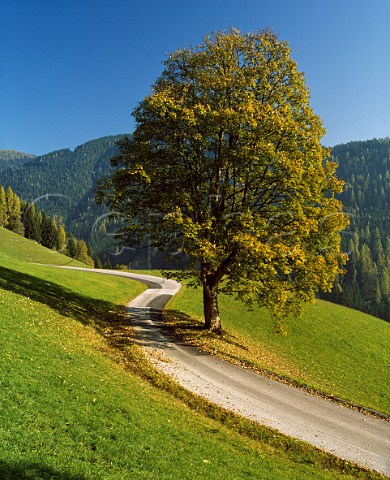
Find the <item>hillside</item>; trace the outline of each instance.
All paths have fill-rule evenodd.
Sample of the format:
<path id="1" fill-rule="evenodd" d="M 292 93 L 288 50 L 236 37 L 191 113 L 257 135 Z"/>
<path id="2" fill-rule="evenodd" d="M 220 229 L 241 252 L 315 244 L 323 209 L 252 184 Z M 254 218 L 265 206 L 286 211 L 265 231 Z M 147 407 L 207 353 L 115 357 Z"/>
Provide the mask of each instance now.
<path id="1" fill-rule="evenodd" d="M 114 215 L 112 219 L 108 220 L 107 209 L 96 204 L 94 200 L 94 191 L 98 180 L 109 173 L 111 168 L 110 161 L 117 151 L 116 143 L 123 135 L 104 137 L 90 141 L 78 147 L 73 151 L 66 149 L 56 151 L 0 172 L 0 184 L 6 190 L 10 185 L 12 190 L 24 200 L 35 203 L 37 208 L 44 211 L 49 215 L 57 217 L 67 230 L 80 239 L 84 239 L 91 248 L 95 256 L 100 258 L 102 263 L 108 262 L 113 265 L 120 264 L 131 264 L 134 269 L 149 266 L 156 268 L 162 268 L 164 264 L 162 257 L 156 250 L 143 247 L 136 249 L 122 249 L 114 239 L 114 235 L 121 223 L 119 218 Z"/>
<path id="2" fill-rule="evenodd" d="M 13 150 L 0 150 L 0 172 L 16 166 L 20 166 L 27 162 L 32 160 L 35 156 L 31 154 L 28 154 Z"/>
<path id="3" fill-rule="evenodd" d="M 37 207 L 43 209 L 50 215 L 56 215 L 62 218 L 66 226 L 77 236 L 87 240 L 91 233 L 92 225 L 104 211 L 96 206 L 94 199 L 94 189 L 98 180 L 110 170 L 110 160 L 116 151 L 116 143 L 119 139 L 120 135 L 105 137 L 88 142 L 78 147 L 73 151 L 65 149 L 49 153 L 36 158 L 21 165 L 16 165 L 0 173 L 0 183 L 5 189 L 9 186 L 23 199 L 29 201 L 37 201 Z"/>
<path id="4" fill-rule="evenodd" d="M 51 249 L 38 245 L 35 241 L 29 240 L 8 230 L 4 227 L 0 227 L 0 265 L 11 264 L 19 265 L 19 268 L 26 272 L 33 267 L 32 264 L 39 264 L 37 263 L 56 265 L 67 265 L 85 267 L 85 264 Z"/>
<path id="5" fill-rule="evenodd" d="M 390 234 L 390 138 L 363 141 L 357 141 L 335 146 L 332 150 L 332 157 L 338 162 L 338 176 L 346 181 L 346 187 L 341 197 L 347 211 L 351 211 L 355 215 L 365 215 L 371 222 L 373 227 L 379 226 Z"/>
<path id="6" fill-rule="evenodd" d="M 357 142 L 352 142 L 334 147 L 332 152 L 333 158 L 339 163 L 338 176 L 346 182 L 345 189 L 341 197 L 345 210 L 350 216 L 350 226 L 342 235 L 342 243 L 344 251 L 349 252 L 349 260 L 346 267 L 348 272 L 341 281 L 341 290 L 337 285 L 332 294 L 323 297 L 330 300 L 377 316 L 390 322 L 390 138 Z"/>
<path id="7" fill-rule="evenodd" d="M 37 262 L 61 264 L 68 259 L 0 227 L 0 350 L 0 402 L 2 406 L 0 421 L 1 450 L 0 455 L 0 477 L 6 479 L 43 480 L 53 478 L 72 480 L 102 479 L 109 480 L 136 478 L 168 480 L 263 478 L 271 479 L 375 479 L 380 477 L 334 459 L 312 448 L 218 411 L 194 399 L 191 408 L 161 389 L 157 389 L 134 373 L 139 368 L 140 356 L 134 357 L 135 352 L 128 323 L 122 306 L 144 288 L 140 285 L 117 277 L 96 275 L 41 266 Z M 114 330 L 119 335 L 115 338 L 107 333 Z M 209 417 L 218 416 L 220 420 L 209 418 L 201 412 L 207 412 Z M 120 351 L 113 345 L 122 345 Z"/>

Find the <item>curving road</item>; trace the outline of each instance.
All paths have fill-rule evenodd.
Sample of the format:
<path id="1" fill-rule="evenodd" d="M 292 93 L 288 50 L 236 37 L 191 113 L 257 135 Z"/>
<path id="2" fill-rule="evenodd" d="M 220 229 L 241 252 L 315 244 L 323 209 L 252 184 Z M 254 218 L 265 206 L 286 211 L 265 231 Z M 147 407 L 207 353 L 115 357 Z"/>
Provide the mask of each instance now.
<path id="1" fill-rule="evenodd" d="M 189 345 L 179 342 L 162 328 L 161 311 L 165 304 L 180 288 L 180 283 L 153 276 L 101 269 L 92 270 L 84 269 L 92 272 L 126 277 L 142 282 L 149 288 L 129 303 L 127 307 L 140 344 L 144 346 L 156 367 L 170 375 L 178 382 L 188 389 L 225 408 L 277 430 L 284 434 L 300 439 L 346 460 L 351 461 L 390 476 L 390 422 L 364 414 L 322 398 L 310 395 L 303 391 L 276 381 L 204 353 Z"/>

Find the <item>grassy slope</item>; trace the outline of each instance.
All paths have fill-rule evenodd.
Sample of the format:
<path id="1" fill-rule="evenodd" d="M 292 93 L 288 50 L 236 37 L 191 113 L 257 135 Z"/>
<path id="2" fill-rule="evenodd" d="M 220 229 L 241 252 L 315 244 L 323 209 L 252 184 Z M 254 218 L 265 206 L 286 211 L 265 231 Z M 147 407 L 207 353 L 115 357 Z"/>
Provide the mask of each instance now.
<path id="1" fill-rule="evenodd" d="M 294 456 L 288 449 L 270 445 L 268 441 L 251 440 L 191 410 L 178 400 L 125 370 L 120 352 L 110 348 L 103 336 L 96 334 L 96 326 L 106 333 L 112 328 L 125 334 L 129 326 L 121 306 L 144 287 L 124 279 L 63 270 L 26 263 L 30 261 L 60 264 L 68 260 L 0 228 L 0 478 L 26 480 L 57 479 L 61 480 L 182 479 L 250 479 L 296 479 L 377 478 L 374 474 L 343 473 L 339 470 L 322 468 L 316 460 L 316 454 Z"/>
<path id="2" fill-rule="evenodd" d="M 231 359 L 243 362 L 249 365 L 283 375 L 327 393 L 341 397 L 352 402 L 390 414 L 390 356 L 389 352 L 390 338 L 390 325 L 381 320 L 354 310 L 322 301 L 309 305 L 303 317 L 287 319 L 288 335 L 276 334 L 273 322 L 267 311 L 255 308 L 250 312 L 239 302 L 221 295 L 220 302 L 220 310 L 225 334 L 222 338 L 189 328 L 182 330 L 187 337 L 205 348 L 223 354 Z M 202 315 L 201 291 L 185 289 L 169 303 L 169 309 L 174 309 L 200 319 Z M 176 312 L 176 324 L 188 325 L 188 319 Z"/>

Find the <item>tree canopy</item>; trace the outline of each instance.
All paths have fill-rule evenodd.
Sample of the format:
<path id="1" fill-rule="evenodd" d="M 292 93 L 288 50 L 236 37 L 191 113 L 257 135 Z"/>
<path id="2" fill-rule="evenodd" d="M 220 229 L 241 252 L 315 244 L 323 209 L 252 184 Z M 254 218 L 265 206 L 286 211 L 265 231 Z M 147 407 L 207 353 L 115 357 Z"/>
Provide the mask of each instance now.
<path id="1" fill-rule="evenodd" d="M 335 194 L 342 190 L 342 182 L 335 177 L 336 163 L 328 160 L 329 152 L 320 145 L 324 131 L 321 120 L 312 110 L 304 77 L 291 57 L 289 45 L 269 30 L 245 34 L 232 29 L 206 36 L 201 44 L 176 51 L 167 58 L 164 70 L 153 86 L 152 93 L 141 101 L 133 112 L 136 124 L 134 135 L 119 142 L 120 153 L 111 160 L 115 171 L 99 185 L 97 199 L 123 215 L 128 224 L 119 233 L 124 242 L 132 245 L 142 242 L 146 234 L 152 244 L 171 254 L 187 254 L 191 260 L 186 274 L 203 287 L 205 327 L 218 332 L 221 328 L 218 306 L 218 292 L 223 291 L 247 302 L 255 301 L 278 316 L 297 311 L 302 302 L 311 300 L 319 289 L 330 290 L 346 259 L 340 249 L 340 231 L 349 223 Z"/>

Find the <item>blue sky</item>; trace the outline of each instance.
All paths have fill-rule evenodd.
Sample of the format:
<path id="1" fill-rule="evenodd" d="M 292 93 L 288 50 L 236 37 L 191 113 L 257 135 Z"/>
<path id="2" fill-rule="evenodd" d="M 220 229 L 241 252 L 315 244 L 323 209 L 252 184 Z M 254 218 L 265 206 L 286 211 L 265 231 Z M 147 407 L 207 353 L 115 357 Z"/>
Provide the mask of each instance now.
<path id="1" fill-rule="evenodd" d="M 150 93 L 150 87 L 162 70 L 162 62 L 168 53 L 189 44 L 198 44 L 207 33 L 233 26 L 245 32 L 271 27 L 282 40 L 288 40 L 299 69 L 304 72 L 311 92 L 311 104 L 315 112 L 321 116 L 327 131 L 322 143 L 329 146 L 350 141 L 390 136 L 390 0 L 148 0 L 0 0 L 0 149 L 14 149 L 30 153 L 41 154 L 63 148 L 73 148 L 87 141 L 101 136 L 133 131 L 131 111 L 142 98 Z"/>

